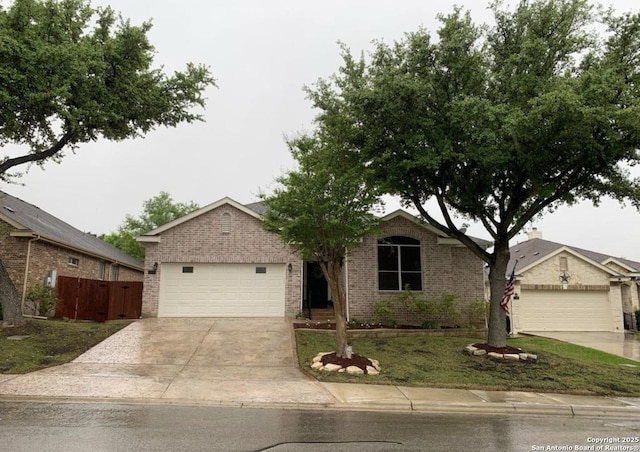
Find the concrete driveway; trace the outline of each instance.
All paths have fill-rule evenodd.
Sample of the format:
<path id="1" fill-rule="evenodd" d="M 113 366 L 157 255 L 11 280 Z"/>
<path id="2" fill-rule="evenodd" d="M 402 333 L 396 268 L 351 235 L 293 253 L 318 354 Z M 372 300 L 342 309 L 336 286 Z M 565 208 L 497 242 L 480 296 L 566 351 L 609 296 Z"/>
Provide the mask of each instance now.
<path id="1" fill-rule="evenodd" d="M 321 404 L 335 402 L 335 398 L 320 384 L 301 372 L 294 361 L 294 355 L 291 323 L 281 318 L 228 319 L 216 318 L 155 318 L 137 321 L 105 340 L 70 363 L 19 376 L 0 382 L 0 394 L 23 396 L 154 399 L 199 401 L 203 402 L 269 404 L 280 403 Z"/>
<path id="2" fill-rule="evenodd" d="M 640 362 L 640 339 L 633 334 L 624 333 L 602 332 L 527 332 L 527 334 L 551 338 L 583 346 L 592 348 Z"/>

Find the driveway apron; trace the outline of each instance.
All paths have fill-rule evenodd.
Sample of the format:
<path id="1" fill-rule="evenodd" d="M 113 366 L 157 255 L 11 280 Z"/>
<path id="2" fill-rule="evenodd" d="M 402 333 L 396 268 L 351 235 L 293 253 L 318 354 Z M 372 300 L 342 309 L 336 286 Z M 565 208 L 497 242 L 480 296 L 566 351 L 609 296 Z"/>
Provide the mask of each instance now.
<path id="1" fill-rule="evenodd" d="M 633 334 L 625 333 L 603 332 L 531 332 L 526 334 L 551 338 L 591 348 L 637 361 L 640 361 L 640 339 Z"/>
<path id="2" fill-rule="evenodd" d="M 23 396 L 154 399 L 229 404 L 253 403 L 314 404 L 334 403 L 335 399 L 323 386 L 300 371 L 294 358 L 291 322 L 281 318 L 150 318 L 135 322 L 83 354 L 71 363 L 0 381 L 0 394 Z"/>

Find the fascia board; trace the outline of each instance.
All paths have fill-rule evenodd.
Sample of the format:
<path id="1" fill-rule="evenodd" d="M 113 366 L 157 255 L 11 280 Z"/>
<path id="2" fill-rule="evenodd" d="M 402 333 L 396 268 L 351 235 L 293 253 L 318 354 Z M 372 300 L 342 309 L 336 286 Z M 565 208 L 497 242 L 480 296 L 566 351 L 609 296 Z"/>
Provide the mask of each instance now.
<path id="1" fill-rule="evenodd" d="M 261 221 L 262 217 L 256 212 L 250 209 L 228 197 L 225 197 L 206 206 L 161 226 L 145 234 L 141 237 L 158 235 L 181 224 L 189 221 L 226 204 L 230 205 L 247 214 Z"/>

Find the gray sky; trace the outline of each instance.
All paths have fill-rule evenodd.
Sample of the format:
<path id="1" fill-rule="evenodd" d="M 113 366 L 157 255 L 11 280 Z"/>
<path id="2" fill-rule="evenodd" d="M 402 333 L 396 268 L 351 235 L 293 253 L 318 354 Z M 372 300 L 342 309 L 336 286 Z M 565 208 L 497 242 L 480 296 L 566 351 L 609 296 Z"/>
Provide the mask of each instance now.
<path id="1" fill-rule="evenodd" d="M 437 28 L 436 14 L 450 12 L 453 3 L 441 0 L 344 0 L 302 1 L 298 0 L 170 1 L 93 0 L 93 6 L 110 5 L 135 24 L 152 18 L 154 26 L 149 36 L 157 51 L 156 63 L 163 65 L 167 71 L 182 69 L 188 61 L 209 65 L 219 87 L 207 91 L 206 122 L 153 131 L 146 138 L 119 142 L 102 141 L 81 146 L 75 155 L 70 153 L 60 164 L 48 163 L 43 170 L 35 166 L 21 180 L 24 186 L 0 184 L 1 189 L 41 208 L 84 231 L 106 233 L 115 230 L 127 214 L 138 215 L 144 201 L 163 191 L 169 192 L 177 202 L 195 201 L 203 206 L 227 196 L 243 203 L 254 202 L 260 191 L 270 192 L 275 177 L 294 165 L 284 142 L 284 136 L 311 129 L 314 113 L 301 88 L 335 72 L 341 63 L 337 41 L 345 42 L 355 54 L 372 49 L 371 40 L 393 41 L 422 26 L 433 33 Z M 548 214 L 532 225 L 543 231 L 545 239 L 640 261 L 640 212 L 607 200 L 598 209 L 587 203 Z M 470 10 L 476 23 L 490 20 L 485 0 L 461 0 L 456 3 Z M 638 10 L 635 0 L 602 1 L 620 11 Z M 490 238 L 481 226 L 473 225 L 469 232 L 479 237 Z M 396 210 L 398 203 L 389 202 L 386 211 Z M 525 240 L 522 234 L 514 242 Z M 640 177 L 640 167 L 633 173 Z"/>

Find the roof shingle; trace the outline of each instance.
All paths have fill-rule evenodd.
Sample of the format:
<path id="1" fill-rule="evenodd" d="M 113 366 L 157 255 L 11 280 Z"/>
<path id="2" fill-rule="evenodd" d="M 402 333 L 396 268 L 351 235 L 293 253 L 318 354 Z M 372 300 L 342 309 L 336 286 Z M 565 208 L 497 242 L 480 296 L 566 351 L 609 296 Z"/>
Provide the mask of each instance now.
<path id="1" fill-rule="evenodd" d="M 91 234 L 83 232 L 35 206 L 12 196 L 0 190 L 0 218 L 20 227 L 25 232 L 29 232 L 47 239 L 96 256 L 102 257 L 114 262 L 137 269 L 143 270 L 143 263 L 137 260 L 118 249 Z"/>

